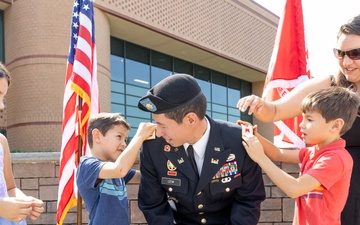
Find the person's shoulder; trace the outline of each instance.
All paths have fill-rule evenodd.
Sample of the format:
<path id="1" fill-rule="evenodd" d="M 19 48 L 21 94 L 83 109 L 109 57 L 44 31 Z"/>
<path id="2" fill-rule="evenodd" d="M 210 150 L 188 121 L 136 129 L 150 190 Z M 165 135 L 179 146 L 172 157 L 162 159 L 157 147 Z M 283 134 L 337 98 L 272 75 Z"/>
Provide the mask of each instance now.
<path id="1" fill-rule="evenodd" d="M 156 145 L 154 146 L 161 145 L 166 145 L 167 143 L 164 138 L 160 137 L 156 137 L 153 139 L 146 140 L 143 142 L 143 146 L 152 146 Z"/>
<path id="2" fill-rule="evenodd" d="M 8 141 L 6 137 L 1 133 L 0 134 L 0 143 L 1 145 L 4 149 L 8 149 Z"/>
<path id="3" fill-rule="evenodd" d="M 238 128 L 242 127 L 238 125 L 234 122 L 227 121 L 225 120 L 219 119 L 209 118 L 210 117 L 206 118 L 209 119 L 211 125 L 213 122 L 213 124 L 217 124 L 221 126 Z"/>
<path id="4" fill-rule="evenodd" d="M 7 143 L 8 142 L 6 137 L 1 133 L 0 134 L 0 142 L 3 143 Z"/>
<path id="5" fill-rule="evenodd" d="M 324 157 L 331 160 L 339 160 L 345 162 L 347 162 L 352 161 L 352 157 L 348 151 L 343 147 L 339 146 L 340 147 L 333 148 L 329 148 L 324 150 L 321 155 L 318 156 L 320 157 Z"/>
<path id="6" fill-rule="evenodd" d="M 100 161 L 101 163 L 101 160 L 95 157 L 91 156 L 84 155 L 86 156 L 81 156 L 80 158 L 80 162 L 81 164 L 88 163 L 98 162 Z"/>
<path id="7" fill-rule="evenodd" d="M 211 129 L 217 129 L 221 132 L 228 132 L 232 133 L 237 131 L 241 131 L 241 126 L 234 122 L 227 121 L 223 120 L 216 119 L 212 120 L 215 122 L 211 123 L 210 121 L 211 127 Z"/>

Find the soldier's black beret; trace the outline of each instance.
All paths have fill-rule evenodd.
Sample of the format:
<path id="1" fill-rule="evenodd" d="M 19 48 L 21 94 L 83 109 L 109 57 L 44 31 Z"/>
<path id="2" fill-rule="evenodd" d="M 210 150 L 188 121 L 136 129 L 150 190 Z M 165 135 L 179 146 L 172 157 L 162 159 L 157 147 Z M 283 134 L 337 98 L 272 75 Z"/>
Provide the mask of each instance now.
<path id="1" fill-rule="evenodd" d="M 162 80 L 157 84 L 149 90 L 145 96 L 141 97 L 138 103 L 138 108 L 144 111 L 150 112 L 155 114 L 159 114 L 168 112 L 173 111 L 181 107 L 185 106 L 203 94 L 200 87 L 195 78 L 190 75 L 186 74 L 175 74 L 169 76 Z"/>

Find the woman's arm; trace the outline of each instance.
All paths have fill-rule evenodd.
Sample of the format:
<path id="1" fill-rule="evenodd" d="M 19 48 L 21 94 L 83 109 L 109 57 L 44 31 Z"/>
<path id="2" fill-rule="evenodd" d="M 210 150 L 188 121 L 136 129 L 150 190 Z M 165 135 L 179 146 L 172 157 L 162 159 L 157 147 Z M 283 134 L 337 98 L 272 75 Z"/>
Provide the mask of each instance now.
<path id="1" fill-rule="evenodd" d="M 330 76 L 323 76 L 321 77 L 313 78 L 301 84 L 288 93 L 280 99 L 272 102 L 266 101 L 257 96 L 253 95 L 247 96 L 242 98 L 238 101 L 237 106 L 243 113 L 248 109 L 249 115 L 253 114 L 260 120 L 264 122 L 272 122 L 285 119 L 290 118 L 297 116 L 301 114 L 300 104 L 304 97 L 311 92 L 317 90 L 331 86 L 331 81 Z"/>

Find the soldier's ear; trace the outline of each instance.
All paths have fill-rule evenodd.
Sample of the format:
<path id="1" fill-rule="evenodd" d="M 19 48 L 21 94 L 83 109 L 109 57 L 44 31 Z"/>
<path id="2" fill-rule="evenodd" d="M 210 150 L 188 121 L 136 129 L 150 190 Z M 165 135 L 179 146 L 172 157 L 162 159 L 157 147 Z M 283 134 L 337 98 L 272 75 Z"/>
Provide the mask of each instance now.
<path id="1" fill-rule="evenodd" d="M 199 119 L 198 118 L 196 114 L 192 112 L 190 112 L 184 117 L 183 122 L 185 122 L 191 125 L 192 125 L 198 122 Z"/>

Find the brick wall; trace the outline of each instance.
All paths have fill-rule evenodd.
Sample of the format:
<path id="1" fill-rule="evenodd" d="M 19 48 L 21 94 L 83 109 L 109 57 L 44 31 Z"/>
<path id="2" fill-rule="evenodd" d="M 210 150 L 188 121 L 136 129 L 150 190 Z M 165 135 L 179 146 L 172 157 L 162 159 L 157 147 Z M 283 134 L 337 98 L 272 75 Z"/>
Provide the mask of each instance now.
<path id="1" fill-rule="evenodd" d="M 55 220 L 57 205 L 58 181 L 59 163 L 60 153 L 56 152 L 50 153 L 12 153 L 12 163 L 14 175 L 16 179 L 17 186 L 27 194 L 43 200 L 45 204 L 45 212 L 35 221 L 28 219 L 28 224 L 52 225 L 56 224 Z M 292 221 L 294 205 L 294 200 L 287 197 L 272 183 L 266 175 L 263 175 L 266 191 L 267 198 L 262 205 L 262 210 L 259 225 L 291 225 Z M 146 224 L 144 217 L 137 205 L 137 199 L 138 185 L 127 185 L 130 213 L 131 225 L 142 225 Z M 77 220 L 76 206 L 68 212 L 64 221 L 64 225 L 75 225 Z M 279 163 L 278 166 L 294 176 L 297 176 L 298 172 L 299 166 L 295 164 L 291 164 Z M 82 220 L 83 224 L 87 224 L 88 220 L 86 211 L 83 206 L 82 213 Z M 133 167 L 137 170 L 139 165 L 137 162 Z"/>

